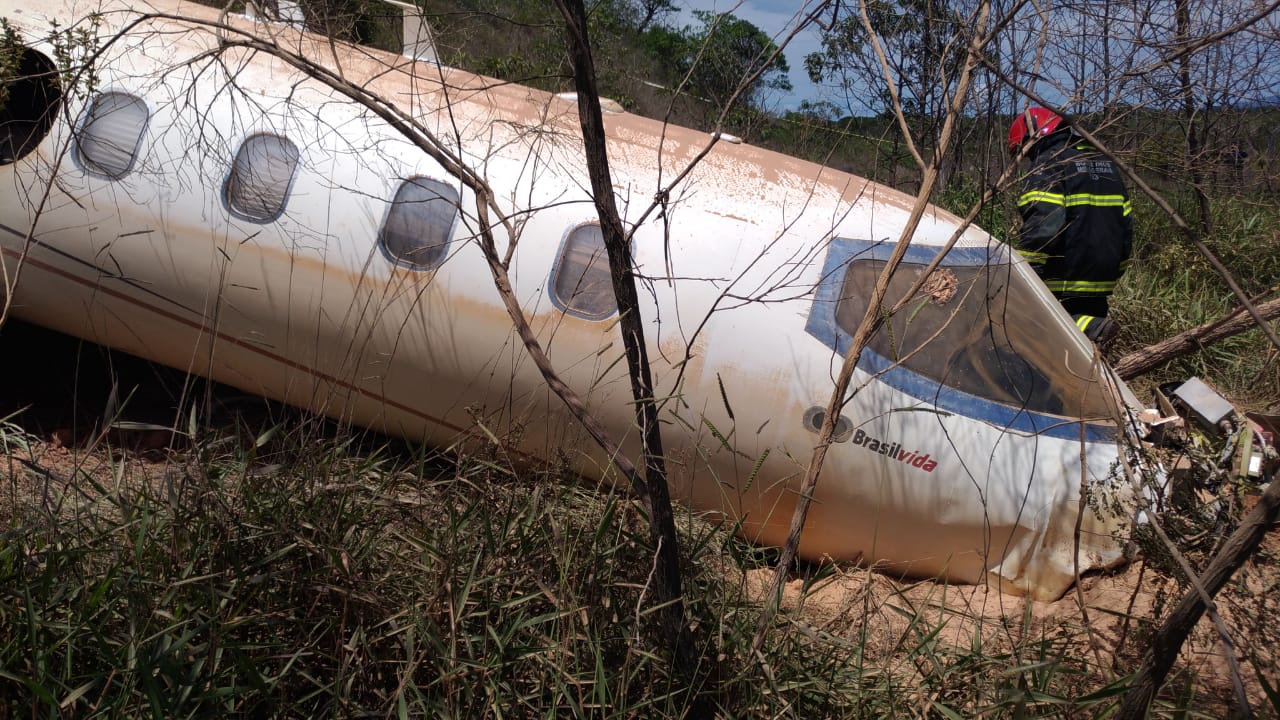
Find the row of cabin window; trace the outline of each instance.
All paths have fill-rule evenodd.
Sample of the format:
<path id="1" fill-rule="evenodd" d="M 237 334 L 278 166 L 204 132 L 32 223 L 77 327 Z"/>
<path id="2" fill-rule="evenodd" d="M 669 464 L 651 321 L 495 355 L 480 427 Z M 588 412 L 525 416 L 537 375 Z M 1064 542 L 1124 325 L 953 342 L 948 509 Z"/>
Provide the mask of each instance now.
<path id="1" fill-rule="evenodd" d="M 420 176 L 401 181 L 379 232 L 378 242 L 384 253 L 396 264 L 416 270 L 433 270 L 443 262 L 458 214 L 460 197 L 455 187 L 434 179 Z M 245 220 L 264 224 L 278 218 L 285 208 L 300 157 L 297 146 L 287 138 L 269 133 L 257 133 L 243 140 L 223 187 L 223 197 L 232 214 Z M 114 181 L 123 178 L 132 169 L 151 114 L 143 99 L 121 92 L 105 92 L 96 96 L 88 111 L 76 140 L 76 157 L 86 170 Z M 610 316 L 616 309 L 601 230 L 595 223 L 575 226 L 564 241 L 549 284 L 557 306 L 575 316 L 596 320 Z"/>

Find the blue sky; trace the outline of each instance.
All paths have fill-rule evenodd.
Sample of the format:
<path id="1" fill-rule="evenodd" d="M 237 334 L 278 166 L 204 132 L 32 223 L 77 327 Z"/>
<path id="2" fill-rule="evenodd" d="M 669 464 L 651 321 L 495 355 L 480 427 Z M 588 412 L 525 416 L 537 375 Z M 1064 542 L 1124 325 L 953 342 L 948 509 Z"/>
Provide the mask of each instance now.
<path id="1" fill-rule="evenodd" d="M 729 12 L 752 23 L 776 40 L 780 40 L 785 31 L 794 25 L 795 15 L 802 0 L 675 0 L 675 4 L 683 10 L 679 16 L 669 18 L 668 22 L 675 26 L 694 25 L 696 21 L 690 10 L 706 10 L 716 12 Z M 784 51 L 790 67 L 790 80 L 794 90 L 788 94 L 779 93 L 772 102 L 782 109 L 793 109 L 806 100 L 814 101 L 822 98 L 821 89 L 810 82 L 804 69 L 804 59 L 807 54 L 821 50 L 820 29 L 812 25 L 793 40 Z"/>

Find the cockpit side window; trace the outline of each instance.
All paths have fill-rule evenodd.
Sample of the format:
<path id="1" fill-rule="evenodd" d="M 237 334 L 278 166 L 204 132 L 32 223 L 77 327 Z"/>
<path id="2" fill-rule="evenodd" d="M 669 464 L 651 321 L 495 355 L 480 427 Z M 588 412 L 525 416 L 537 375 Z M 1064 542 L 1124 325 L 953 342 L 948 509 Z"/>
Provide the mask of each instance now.
<path id="1" fill-rule="evenodd" d="M 58 114 L 62 98 L 57 69 L 52 60 L 40 52 L 30 48 L 12 49 L 18 53 L 16 71 L 13 75 L 0 78 L 0 166 L 12 163 L 31 153 L 46 136 Z"/>
<path id="2" fill-rule="evenodd" d="M 591 320 L 601 320 L 613 314 L 617 308 L 602 231 L 598 224 L 593 223 L 576 226 L 565 239 L 551 279 L 552 297 L 557 305 L 571 315 Z"/>
<path id="3" fill-rule="evenodd" d="M 83 166 L 91 172 L 115 180 L 127 174 L 136 160 L 138 148 L 150 116 L 146 103 L 139 98 L 122 92 L 105 92 L 95 97 L 88 110 L 76 139 L 76 156 Z"/>
<path id="4" fill-rule="evenodd" d="M 1020 410 L 1074 418 L 1109 419 L 1111 408 L 1100 384 L 1094 379 L 1090 359 L 1075 349 L 1075 344 L 1045 306 L 1045 302 L 1024 283 L 1007 260 L 1003 262 L 940 265 L 928 275 L 920 292 L 898 312 L 891 315 L 869 341 L 869 349 L 885 360 L 950 389 Z M 841 330 L 851 336 L 864 316 L 876 280 L 886 263 L 880 259 L 860 258 L 851 260 L 845 267 L 835 310 L 835 322 Z M 894 305 L 924 273 L 927 263 L 903 262 L 890 280 L 885 306 Z"/>
<path id="5" fill-rule="evenodd" d="M 389 257 L 398 264 L 417 270 L 431 270 L 443 261 L 458 213 L 459 195 L 456 189 L 450 185 L 427 177 L 416 177 L 402 181 L 398 188 L 379 235 L 379 243 Z"/>
<path id="6" fill-rule="evenodd" d="M 225 183 L 224 190 L 226 201 L 233 214 L 250 221 L 264 223 L 274 220 L 284 210 L 300 156 L 297 147 L 287 138 L 268 133 L 260 133 L 248 137 L 242 144 L 234 159 L 231 171 Z"/>

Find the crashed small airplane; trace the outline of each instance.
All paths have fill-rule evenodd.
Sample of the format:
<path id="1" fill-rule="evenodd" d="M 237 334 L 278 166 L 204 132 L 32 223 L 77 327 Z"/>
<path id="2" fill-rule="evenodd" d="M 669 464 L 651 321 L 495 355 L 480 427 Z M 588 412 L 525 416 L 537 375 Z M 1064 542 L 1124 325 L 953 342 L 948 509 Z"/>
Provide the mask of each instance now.
<path id="1" fill-rule="evenodd" d="M 442 446 L 492 436 L 526 459 L 566 459 L 588 477 L 608 477 L 609 458 L 591 444 L 529 360 L 476 239 L 488 231 L 508 264 L 514 296 L 558 372 L 629 452 L 639 446 L 601 231 L 590 193 L 574 98 L 500 82 L 409 56 L 338 43 L 293 27 L 177 0 L 0 0 L 0 11 L 23 42 L 0 116 L 0 233 L 6 299 L 14 316 L 351 423 Z M 1062 594 L 1078 572 L 1119 562 L 1127 511 L 1106 510 L 1126 486 L 1117 471 L 1132 395 L 1097 365 L 1090 346 L 1025 263 L 989 234 L 936 207 L 927 209 L 886 296 L 896 300 L 927 271 L 922 291 L 884 325 L 861 355 L 802 537 L 802 556 L 858 560 L 908 575 L 985 582 L 1046 599 Z M 867 180 L 707 133 L 661 124 L 606 103 L 605 124 L 617 198 L 632 240 L 676 500 L 724 515 L 754 542 L 782 543 L 836 376 L 875 283 L 906 223 L 915 199 Z M 401 131 L 407 121 L 428 130 L 442 152 L 430 154 Z M 378 110 L 352 100 L 352 88 L 387 100 Z M 69 52 L 88 61 L 78 74 L 57 65 Z M 492 191 L 481 203 L 461 167 Z M 289 58 L 305 58 L 326 73 L 306 72 Z"/>

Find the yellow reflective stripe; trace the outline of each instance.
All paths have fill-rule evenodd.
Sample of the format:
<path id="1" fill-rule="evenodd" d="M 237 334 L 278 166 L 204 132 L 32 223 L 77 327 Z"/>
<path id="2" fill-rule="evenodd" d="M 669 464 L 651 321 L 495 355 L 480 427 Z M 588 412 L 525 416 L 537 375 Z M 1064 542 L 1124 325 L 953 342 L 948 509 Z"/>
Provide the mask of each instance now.
<path id="1" fill-rule="evenodd" d="M 1080 331 L 1085 332 L 1089 324 L 1095 319 L 1094 316 L 1082 315 L 1077 318 L 1075 323 Z"/>
<path id="2" fill-rule="evenodd" d="M 1084 193 L 1066 196 L 1066 206 L 1072 206 L 1087 205 L 1091 206 L 1108 207 L 1124 207 L 1129 206 L 1129 203 L 1123 195 L 1097 195 Z"/>
<path id="3" fill-rule="evenodd" d="M 1107 293 L 1113 292 L 1117 281 L 1080 281 L 1046 280 L 1045 284 L 1053 292 Z"/>
<path id="4" fill-rule="evenodd" d="M 1018 205 L 1021 206 L 1036 202 L 1058 205 L 1065 207 L 1091 206 L 1096 207 L 1121 207 L 1125 216 L 1132 214 L 1132 203 L 1122 195 L 1097 195 L 1085 193 L 1067 195 L 1038 191 L 1029 191 L 1019 197 Z"/>
<path id="5" fill-rule="evenodd" d="M 1019 207 L 1033 202 L 1041 202 L 1066 206 L 1065 195 L 1039 191 L 1029 191 L 1020 196 L 1018 203 Z"/>
<path id="6" fill-rule="evenodd" d="M 1018 249 L 1017 252 L 1031 264 L 1044 264 L 1050 256 L 1048 253 L 1036 252 Z"/>

